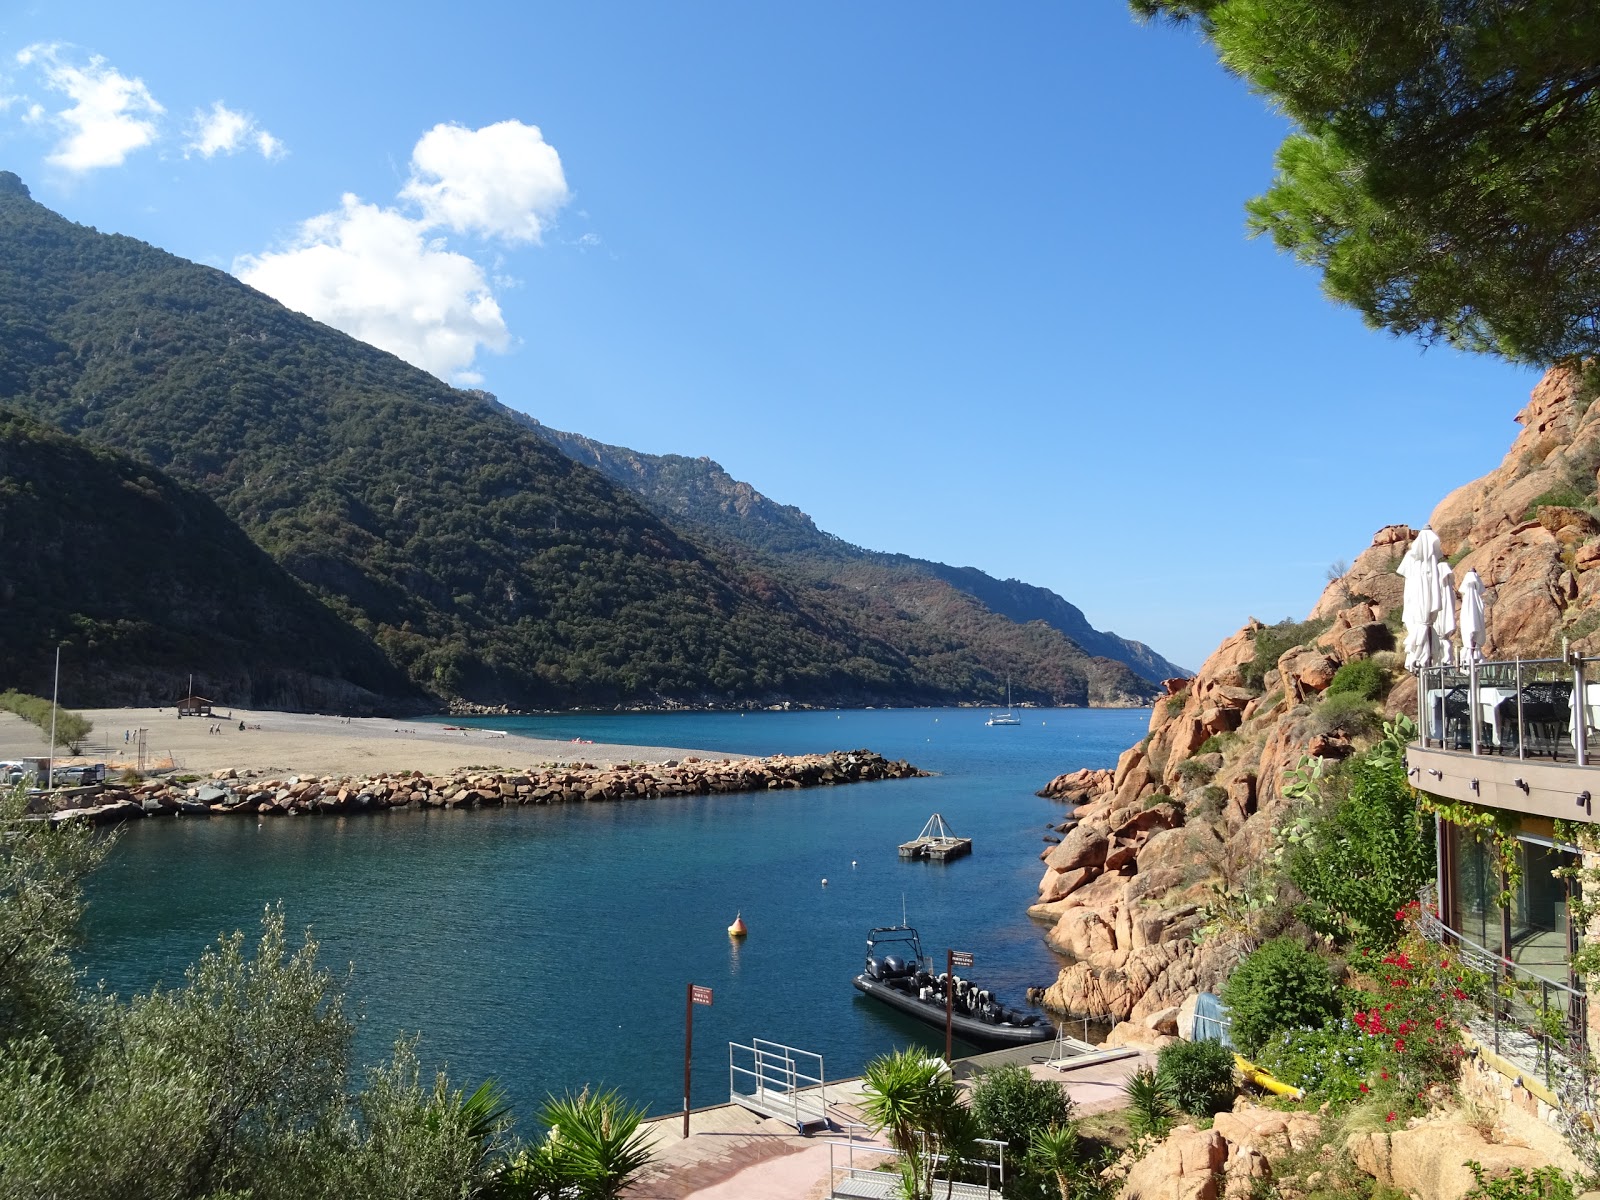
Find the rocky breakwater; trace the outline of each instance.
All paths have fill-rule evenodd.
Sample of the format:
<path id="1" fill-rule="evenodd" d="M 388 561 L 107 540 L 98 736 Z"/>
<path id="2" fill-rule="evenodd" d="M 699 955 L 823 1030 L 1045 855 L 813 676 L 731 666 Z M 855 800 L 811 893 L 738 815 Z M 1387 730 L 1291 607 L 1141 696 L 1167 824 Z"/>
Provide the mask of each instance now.
<path id="1" fill-rule="evenodd" d="M 768 791 L 926 776 L 927 772 L 866 750 L 809 755 L 711 761 L 690 757 L 663 763 L 602 767 L 582 763 L 514 771 L 475 769 L 434 776 L 409 771 L 364 777 L 266 778 L 235 770 L 217 770 L 207 784 L 155 781 L 106 789 L 87 806 L 82 795 L 59 803 L 48 815 L 53 822 L 80 821 L 103 824 L 147 816 L 233 814 L 284 816 L 437 808 L 451 809 L 637 800 L 661 797 Z"/>
<path id="2" fill-rule="evenodd" d="M 1253 941 L 1226 915 L 1243 911 L 1252 874 L 1272 853 L 1288 801 L 1284 790 L 1306 758 L 1337 760 L 1372 740 L 1380 716 L 1415 712 L 1416 685 L 1396 653 L 1404 580 L 1394 571 L 1416 531 L 1398 523 L 1383 528 L 1341 576 L 1329 584 L 1306 620 L 1267 626 L 1253 618 L 1220 645 L 1192 679 L 1166 681 L 1167 695 L 1154 704 L 1147 738 L 1123 753 L 1113 771 L 1078 771 L 1052 780 L 1041 794 L 1078 803 L 1063 841 L 1043 853 L 1045 869 L 1031 916 L 1049 923 L 1048 942 L 1073 960 L 1043 995 L 1044 1004 L 1062 1012 L 1143 1024 L 1201 990 L 1215 990 Z M 1556 369 L 1545 375 L 1516 419 L 1523 427 L 1500 469 L 1446 496 L 1429 518 L 1459 578 L 1476 567 L 1489 591 L 1487 648 L 1491 658 L 1558 654 L 1563 636 L 1586 653 L 1600 653 L 1600 523 L 1591 512 L 1600 501 L 1600 407 L 1577 374 Z M 1369 703 L 1325 703 L 1324 694 L 1343 665 L 1368 659 L 1379 688 Z"/>

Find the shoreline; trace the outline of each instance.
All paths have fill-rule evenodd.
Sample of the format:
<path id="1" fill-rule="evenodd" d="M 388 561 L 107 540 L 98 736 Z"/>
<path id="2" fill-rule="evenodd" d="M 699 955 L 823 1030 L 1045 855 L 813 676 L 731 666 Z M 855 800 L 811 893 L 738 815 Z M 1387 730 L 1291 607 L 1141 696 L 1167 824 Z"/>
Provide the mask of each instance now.
<path id="1" fill-rule="evenodd" d="M 56 765 L 104 762 L 112 770 L 138 769 L 136 730 L 145 729 L 146 772 L 208 775 L 217 770 L 251 771 L 261 775 L 342 776 L 417 771 L 436 776 L 464 770 L 508 769 L 582 762 L 608 766 L 700 756 L 737 761 L 753 757 L 705 747 L 638 746 L 538 738 L 469 726 L 451 728 L 425 721 L 367 717 L 343 717 L 221 707 L 215 717 L 178 717 L 174 707 L 77 710 L 95 726 L 75 757 L 57 749 Z M 48 757 L 48 734 L 11 713 L 0 712 L 0 761 Z"/>

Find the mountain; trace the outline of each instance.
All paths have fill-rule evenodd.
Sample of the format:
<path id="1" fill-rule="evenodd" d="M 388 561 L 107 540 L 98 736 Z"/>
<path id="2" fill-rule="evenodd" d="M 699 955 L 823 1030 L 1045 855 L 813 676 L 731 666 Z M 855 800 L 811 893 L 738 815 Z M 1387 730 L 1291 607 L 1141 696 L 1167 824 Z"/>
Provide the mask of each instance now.
<path id="1" fill-rule="evenodd" d="M 1142 643 L 1093 628 L 1080 610 L 1054 592 L 1013 579 L 1001 581 L 973 567 L 956 567 L 903 555 L 865 550 L 817 528 L 811 518 L 797 507 L 777 503 L 731 475 L 710 458 L 647 454 L 550 428 L 530 416 L 505 409 L 574 460 L 593 467 L 636 494 L 665 520 L 730 548 L 803 570 L 811 577 L 862 583 L 863 567 L 875 588 L 903 613 L 925 610 L 929 582 L 938 581 L 969 597 L 991 613 L 1019 625 L 1039 620 L 1067 637 L 1085 653 L 1123 663 L 1148 683 L 1190 674 Z"/>
<path id="2" fill-rule="evenodd" d="M 1141 702 L 1154 690 L 1124 664 L 1093 657 L 1044 624 L 992 626 L 960 617 L 932 625 L 900 620 L 876 599 L 747 562 L 672 526 L 597 471 L 580 465 L 479 395 L 455 390 L 396 358 L 289 310 L 231 277 L 130 239 L 76 225 L 33 201 L 17 176 L 0 171 L 0 400 L 88 443 L 129 454 L 205 494 L 264 551 L 418 684 L 436 695 L 523 706 L 638 703 L 745 704 L 788 700 L 820 704 L 946 703 L 994 693 L 996 678 L 1014 670 L 1024 698 L 1076 704 Z"/>
<path id="3" fill-rule="evenodd" d="M 190 671 L 201 694 L 226 695 L 243 706 L 321 709 L 349 713 L 422 706 L 424 696 L 367 637 L 337 617 L 242 533 L 209 499 L 127 456 L 91 447 L 18 413 L 0 410 L 0 600 L 5 610 L 6 636 L 0 640 L 0 678 L 23 691 L 50 695 L 56 644 L 62 645 L 62 684 L 78 705 L 169 705 L 186 692 Z"/>

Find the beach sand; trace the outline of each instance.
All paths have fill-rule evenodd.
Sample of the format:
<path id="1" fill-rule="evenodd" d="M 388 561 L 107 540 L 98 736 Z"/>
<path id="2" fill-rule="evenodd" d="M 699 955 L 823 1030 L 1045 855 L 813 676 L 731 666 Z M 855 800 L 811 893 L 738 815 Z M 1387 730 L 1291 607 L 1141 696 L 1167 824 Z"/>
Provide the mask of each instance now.
<path id="1" fill-rule="evenodd" d="M 586 762 L 602 766 L 631 762 L 658 762 L 690 756 L 711 759 L 748 757 L 715 750 L 578 743 L 510 735 L 479 728 L 447 729 L 440 725 L 379 718 L 355 718 L 223 708 L 215 718 L 177 716 L 175 708 L 80 710 L 94 725 L 81 756 L 59 755 L 57 763 L 102 762 L 119 769 L 138 765 L 132 741 L 124 744 L 124 732 L 146 728 L 147 763 L 157 770 L 169 767 L 181 773 L 205 774 L 222 768 L 250 769 L 270 775 L 362 776 L 416 770 L 433 776 L 470 767 L 520 769 L 542 764 Z M 0 759 L 46 756 L 48 735 L 12 714 L 0 711 Z"/>

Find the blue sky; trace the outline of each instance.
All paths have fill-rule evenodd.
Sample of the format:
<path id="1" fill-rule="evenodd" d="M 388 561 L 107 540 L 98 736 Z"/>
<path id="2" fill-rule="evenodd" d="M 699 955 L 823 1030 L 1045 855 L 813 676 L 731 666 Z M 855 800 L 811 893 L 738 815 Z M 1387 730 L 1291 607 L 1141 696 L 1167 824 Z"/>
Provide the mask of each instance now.
<path id="1" fill-rule="evenodd" d="M 0 161 L 65 216 L 234 271 L 290 303 L 560 427 L 647 451 L 705 455 L 847 540 L 1025 579 L 1058 590 L 1092 619 L 1192 667 L 1248 617 L 1304 616 L 1333 560 L 1353 558 L 1387 522 L 1421 523 L 1445 492 L 1499 464 L 1535 375 L 1492 361 L 1398 342 L 1323 299 L 1314 274 L 1244 234 L 1242 203 L 1264 187 L 1283 124 L 1187 31 L 1137 25 L 1116 0 L 1017 5 L 475 4 L 471 6 L 282 3 L 13 3 L 0 7 Z"/>

